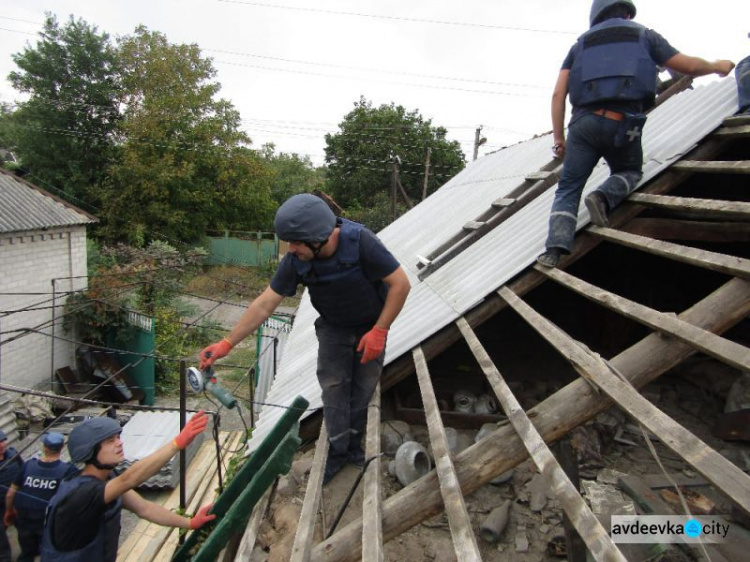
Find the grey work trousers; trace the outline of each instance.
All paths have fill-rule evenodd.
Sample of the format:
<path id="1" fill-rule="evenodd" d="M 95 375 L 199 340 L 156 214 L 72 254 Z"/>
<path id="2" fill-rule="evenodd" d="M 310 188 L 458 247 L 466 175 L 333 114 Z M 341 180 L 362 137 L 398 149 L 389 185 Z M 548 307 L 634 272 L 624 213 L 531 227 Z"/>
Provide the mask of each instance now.
<path id="1" fill-rule="evenodd" d="M 362 354 L 356 351 L 360 339 L 372 327 L 350 328 L 335 326 L 327 322 L 321 317 L 316 320 L 315 325 L 319 346 L 317 366 L 317 377 L 321 387 L 325 421 L 330 443 L 329 457 L 345 461 L 349 456 L 350 452 L 359 449 L 366 425 L 368 403 L 377 385 L 382 371 L 385 351 L 376 359 L 364 364 L 360 363 Z"/>

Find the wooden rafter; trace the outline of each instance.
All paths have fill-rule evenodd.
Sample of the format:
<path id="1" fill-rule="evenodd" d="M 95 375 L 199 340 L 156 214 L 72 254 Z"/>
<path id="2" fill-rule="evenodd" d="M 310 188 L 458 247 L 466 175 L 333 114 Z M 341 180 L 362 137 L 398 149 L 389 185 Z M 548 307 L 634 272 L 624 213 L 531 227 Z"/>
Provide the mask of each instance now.
<path id="1" fill-rule="evenodd" d="M 320 434 L 317 441 L 314 456 L 301 513 L 289 562 L 306 562 L 310 560 L 310 556 L 316 520 L 322 493 L 322 484 L 329 445 L 325 422 L 321 427 Z"/>
<path id="2" fill-rule="evenodd" d="M 502 288 L 499 292 L 502 298 L 533 328 L 571 362 L 576 371 L 603 391 L 627 413 L 651 431 L 667 446 L 703 475 L 744 510 L 750 514 L 750 477 L 731 462 L 657 408 L 641 395 L 624 377 L 620 378 L 616 370 L 599 356 L 591 352 L 533 309 L 507 288 Z"/>
<path id="3" fill-rule="evenodd" d="M 551 279 L 590 300 L 599 303 L 607 308 L 660 332 L 670 335 L 723 362 L 741 370 L 750 370 L 750 349 L 744 346 L 683 321 L 671 314 L 663 313 L 615 294 L 555 268 L 543 268 L 537 265 L 536 269 Z"/>
<path id="4" fill-rule="evenodd" d="M 381 447 L 380 422 L 380 406 L 381 402 L 380 385 L 378 383 L 368 406 L 366 442 L 365 448 L 366 458 L 376 457 L 376 459 L 368 464 L 364 476 L 363 524 L 362 551 L 362 559 L 375 562 L 380 562 L 384 559 L 382 531 L 382 513 L 379 458 Z"/>
<path id="5" fill-rule="evenodd" d="M 456 323 L 483 371 L 487 377 L 511 424 L 523 442 L 531 457 L 561 506 L 587 546 L 596 561 L 620 561 L 625 562 L 625 558 L 618 549 L 607 532 L 587 505 L 558 462 L 522 408 L 479 340 L 464 318 L 460 318 Z"/>
<path id="6" fill-rule="evenodd" d="M 480 561 L 481 557 L 461 489 L 450 454 L 448 443 L 428 369 L 427 363 L 421 348 L 417 347 L 412 351 L 427 422 L 431 445 L 439 481 L 439 485 L 450 527 L 457 559 L 463 561 Z"/>
<path id="7" fill-rule="evenodd" d="M 667 210 L 680 215 L 709 219 L 743 221 L 750 221 L 750 203 L 731 201 L 723 201 L 707 199 L 658 195 L 643 193 L 633 193 L 628 198 L 628 203 L 635 203 L 653 208 Z"/>
<path id="8" fill-rule="evenodd" d="M 750 260 L 743 258 L 698 249 L 673 243 L 657 240 L 620 231 L 611 228 L 592 226 L 588 226 L 587 231 L 605 240 L 663 257 L 726 274 L 743 278 L 750 278 Z"/>
<path id="9" fill-rule="evenodd" d="M 454 465 L 464 494 L 468 494 L 492 480 L 496 475 L 511 469 L 529 457 L 521 440 L 510 425 L 500 428 L 481 442 L 465 450 L 454 458 Z M 577 380 L 564 387 L 531 410 L 534 415 L 534 425 L 546 442 L 554 441 L 609 407 L 611 402 L 603 399 L 582 380 Z M 385 501 L 383 505 L 383 537 L 386 542 L 422 521 L 440 512 L 443 506 L 437 476 L 433 471 Z M 623 374 L 636 387 L 646 384 L 693 353 L 692 348 L 684 343 L 652 334 L 611 360 L 612 366 Z M 716 333 L 725 331 L 750 314 L 750 282 L 734 279 L 680 315 L 683 320 Z M 353 521 L 329 538 L 314 547 L 311 560 L 332 561 L 359 560 L 362 525 L 361 519 Z"/>

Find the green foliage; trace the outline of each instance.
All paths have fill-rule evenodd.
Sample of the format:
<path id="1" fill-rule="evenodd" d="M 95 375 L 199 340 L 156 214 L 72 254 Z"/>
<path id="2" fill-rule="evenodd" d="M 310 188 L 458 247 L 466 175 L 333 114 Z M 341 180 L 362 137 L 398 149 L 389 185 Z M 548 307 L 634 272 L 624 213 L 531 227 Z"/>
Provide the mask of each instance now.
<path id="1" fill-rule="evenodd" d="M 54 16 L 48 13 L 38 42 L 12 57 L 19 69 L 8 76 L 14 88 L 29 95 L 7 121 L 3 135 L 9 142 L 32 181 L 43 186 L 48 183 L 62 190 L 74 202 L 83 197 L 96 206 L 98 200 L 96 190 L 91 188 L 100 182 L 113 155 L 114 145 L 113 132 L 119 120 L 119 77 L 117 52 L 106 33 L 99 33 L 97 28 L 73 17 L 62 27 Z"/>
<path id="2" fill-rule="evenodd" d="M 321 189 L 325 180 L 325 168 L 316 169 L 308 156 L 301 157 L 296 154 L 287 154 L 283 152 L 275 155 L 275 146 L 271 143 L 263 145 L 261 153 L 265 161 L 269 166 L 273 174 L 270 188 L 272 197 L 276 206 L 279 206 L 291 196 L 301 193 L 309 193 L 317 189 Z"/>
<path id="3" fill-rule="evenodd" d="M 271 172 L 260 156 L 245 146 L 251 141 L 240 129 L 240 115 L 227 100 L 214 100 L 219 88 L 210 59 L 202 59 L 197 45 L 172 45 L 163 34 L 139 27 L 134 35 L 121 39 L 120 50 L 123 74 L 124 117 L 120 127 L 121 138 L 120 157 L 110 168 L 108 180 L 103 187 L 103 217 L 107 223 L 101 233 L 109 239 L 127 240 L 136 246 L 148 241 L 151 232 L 182 240 L 197 240 L 209 229 L 253 229 L 266 226 L 272 221 L 274 206 L 270 193 Z"/>
<path id="4" fill-rule="evenodd" d="M 348 209 L 371 207 L 377 203 L 379 194 L 390 194 L 392 179 L 392 161 L 396 155 L 400 160 L 399 171 L 400 181 L 412 202 L 421 201 L 424 181 L 425 164 L 428 150 L 430 150 L 430 171 L 427 189 L 428 196 L 465 166 L 465 158 L 458 142 L 445 140 L 446 130 L 441 127 L 434 127 L 430 120 L 425 120 L 417 110 L 409 111 L 392 103 L 375 108 L 365 98 L 361 98 L 340 124 L 338 133 L 326 135 L 326 161 L 329 165 L 327 190 L 339 204 Z"/>

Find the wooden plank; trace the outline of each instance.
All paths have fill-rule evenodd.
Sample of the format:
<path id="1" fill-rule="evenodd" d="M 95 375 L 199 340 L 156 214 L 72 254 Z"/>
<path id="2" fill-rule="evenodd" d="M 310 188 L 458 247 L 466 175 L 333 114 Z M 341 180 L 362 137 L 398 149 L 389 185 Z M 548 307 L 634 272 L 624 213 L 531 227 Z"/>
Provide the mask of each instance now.
<path id="1" fill-rule="evenodd" d="M 377 457 L 368 464 L 364 476 L 363 523 L 362 548 L 362 560 L 380 562 L 384 560 L 382 529 L 382 513 L 380 475 L 380 460 L 381 446 L 380 423 L 380 407 L 381 401 L 379 382 L 368 405 L 367 428 L 365 448 L 366 458 Z"/>
<path id="2" fill-rule="evenodd" d="M 726 201 L 687 197 L 680 197 L 650 194 L 646 193 L 632 193 L 626 201 L 652 208 L 663 209 L 700 218 L 712 218 L 720 220 L 750 221 L 750 203 L 735 201 Z"/>
<path id="3" fill-rule="evenodd" d="M 256 505 L 254 509 L 245 532 L 242 538 L 236 553 L 235 560 L 242 561 L 249 561 L 256 542 L 259 528 L 262 522 L 268 506 L 274 487 L 271 487 L 263 496 Z"/>
<path id="4" fill-rule="evenodd" d="M 738 242 L 750 242 L 750 222 L 712 222 L 689 220 L 684 220 L 649 218 L 636 218 L 621 227 L 622 231 L 646 237 L 669 241 L 693 241 L 727 243 Z"/>
<path id="5" fill-rule="evenodd" d="M 480 561 L 481 557 L 461 489 L 450 454 L 447 437 L 440 415 L 426 360 L 420 347 L 416 347 L 412 351 L 423 403 L 427 419 L 427 424 L 441 492 L 453 540 L 455 552 L 458 560 Z"/>
<path id="6" fill-rule="evenodd" d="M 750 115 L 746 114 L 737 115 L 728 117 L 724 119 L 723 124 L 724 127 L 735 127 L 745 125 L 750 125 Z"/>
<path id="7" fill-rule="evenodd" d="M 322 484 L 329 445 L 325 421 L 321 427 L 316 447 L 310 474 L 298 526 L 296 532 L 290 562 L 306 562 L 310 560 L 311 549 L 314 536 L 315 523 L 322 493 Z"/>
<path id="8" fill-rule="evenodd" d="M 468 231 L 472 231 L 476 230 L 480 228 L 485 224 L 484 222 L 476 221 L 469 221 L 462 226 L 463 230 Z"/>
<path id="9" fill-rule="evenodd" d="M 658 331 L 668 334 L 725 363 L 741 370 L 750 371 L 750 349 L 742 345 L 687 323 L 670 314 L 665 314 L 600 288 L 556 268 L 546 268 L 536 265 L 537 270 L 551 279 L 588 299 L 620 314 Z"/>
<path id="10" fill-rule="evenodd" d="M 516 202 L 516 198 L 501 198 L 494 200 L 490 205 L 494 208 L 501 208 L 508 207 L 512 205 Z"/>
<path id="11" fill-rule="evenodd" d="M 662 443 L 680 456 L 744 510 L 750 513 L 750 477 L 736 466 L 697 437 L 662 412 L 646 399 L 627 381 L 619 377 L 609 363 L 584 348 L 567 334 L 538 313 L 507 288 L 501 288 L 498 292 L 502 298 L 538 332 L 564 356 L 581 375 L 604 391 L 615 403 L 657 436 Z"/>
<path id="12" fill-rule="evenodd" d="M 454 463 L 464 494 L 469 494 L 492 480 L 495 475 L 511 469 L 528 458 L 528 453 L 512 427 L 508 425 L 499 428 L 485 439 L 455 456 Z M 585 381 L 578 379 L 564 387 L 533 408 L 535 426 L 546 441 L 551 442 L 610 407 L 612 402 L 593 390 Z M 442 511 L 443 502 L 436 473 L 433 471 L 387 499 L 383 504 L 383 527 L 384 541 L 388 541 Z M 613 365 L 625 373 L 635 386 L 642 386 L 654 380 L 692 354 L 692 348 L 678 341 L 652 334 L 612 359 Z M 750 282 L 733 279 L 681 315 L 683 319 L 717 333 L 725 331 L 745 319 L 750 312 Z M 355 520 L 313 548 L 312 560 L 330 562 L 357 561 L 361 555 L 362 522 Z M 451 333 L 461 334 L 455 325 L 451 325 Z M 533 272 L 536 280 L 544 279 L 539 273 Z M 501 306 L 493 302 L 492 309 Z"/>
<path id="13" fill-rule="evenodd" d="M 547 171 L 539 170 L 541 171 L 534 172 L 526 175 L 524 180 L 534 182 L 539 181 L 543 181 L 552 178 L 556 181 L 557 179 L 557 174 L 552 171 Z"/>
<path id="14" fill-rule="evenodd" d="M 471 350 L 490 383 L 504 410 L 511 424 L 521 438 L 532 459 L 563 509 L 587 546 L 596 561 L 627 561 L 609 535 L 583 499 L 562 468 L 517 400 L 474 332 L 464 318 L 459 318 L 456 323 Z"/>
<path id="15" fill-rule="evenodd" d="M 726 119 L 724 123 L 725 126 L 715 131 L 712 135 L 741 138 L 745 138 L 750 137 L 750 124 L 746 123 L 733 126 L 729 126 Z M 750 116 L 743 116 L 748 121 L 750 121 Z"/>
<path id="16" fill-rule="evenodd" d="M 750 174 L 750 160 L 730 161 L 707 161 L 683 160 L 673 164 L 670 168 L 680 171 L 711 173 L 744 174 Z"/>
<path id="17" fill-rule="evenodd" d="M 750 260 L 744 258 L 727 255 L 656 240 L 607 228 L 590 225 L 586 230 L 605 240 L 681 262 L 734 276 L 745 278 L 750 278 Z"/>

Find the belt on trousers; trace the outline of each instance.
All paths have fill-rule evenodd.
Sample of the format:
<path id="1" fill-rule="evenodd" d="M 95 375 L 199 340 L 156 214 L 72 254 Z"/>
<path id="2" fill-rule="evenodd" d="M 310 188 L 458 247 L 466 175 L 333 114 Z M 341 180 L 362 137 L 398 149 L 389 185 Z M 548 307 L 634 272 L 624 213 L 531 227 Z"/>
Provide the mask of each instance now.
<path id="1" fill-rule="evenodd" d="M 591 112 L 596 115 L 605 117 L 605 118 L 617 121 L 622 121 L 625 119 L 625 115 L 622 113 L 608 110 L 604 109 L 598 109 Z"/>

